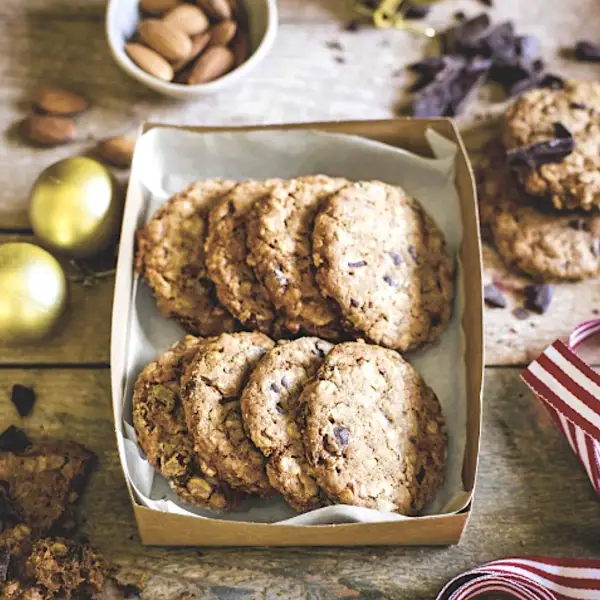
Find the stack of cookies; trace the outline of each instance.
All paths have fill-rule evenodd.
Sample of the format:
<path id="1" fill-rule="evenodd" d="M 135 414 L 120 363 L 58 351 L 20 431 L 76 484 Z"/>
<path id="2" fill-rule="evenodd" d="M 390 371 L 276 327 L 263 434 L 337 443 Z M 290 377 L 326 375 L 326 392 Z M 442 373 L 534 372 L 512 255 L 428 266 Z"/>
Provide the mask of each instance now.
<path id="1" fill-rule="evenodd" d="M 362 342 L 347 342 L 335 345 L 314 336 L 276 343 L 261 332 L 238 332 L 207 338 L 186 337 L 143 370 L 134 388 L 133 419 L 139 445 L 154 468 L 163 475 L 181 499 L 199 507 L 225 510 L 235 508 L 247 493 L 268 498 L 278 491 L 293 509 L 303 512 L 338 503 L 415 515 L 434 497 L 443 478 L 446 444 L 445 428 L 438 399 L 414 368 L 396 351 Z"/>
<path id="2" fill-rule="evenodd" d="M 524 93 L 507 111 L 503 125 L 503 143 L 490 147 L 479 171 L 478 180 L 481 222 L 490 229 L 493 242 L 504 262 L 540 281 L 579 280 L 598 277 L 600 273 L 600 122 L 600 83 L 589 81 L 567 81 L 558 89 L 535 89 Z"/>
<path id="3" fill-rule="evenodd" d="M 343 179 L 317 175 L 288 180 L 247 181 L 201 180 L 168 200 L 137 234 L 136 269 L 149 283 L 162 314 L 177 321 L 192 335 L 211 336 L 242 330 L 259 331 L 276 339 L 312 334 L 334 342 L 360 338 L 400 351 L 413 350 L 437 339 L 449 322 L 453 292 L 453 273 L 443 234 L 422 207 L 399 188 L 379 182 L 350 182 Z"/>
<path id="4" fill-rule="evenodd" d="M 440 405 L 433 391 L 398 351 L 411 351 L 437 339 L 450 321 L 454 272 L 442 233 L 420 205 L 400 188 L 376 181 L 361 182 L 316 175 L 289 180 L 243 181 L 203 180 L 170 198 L 137 234 L 136 269 L 150 285 L 162 314 L 178 321 L 190 334 L 143 370 L 134 388 L 133 419 L 139 444 L 150 462 L 183 501 L 205 508 L 232 509 L 249 493 L 268 498 L 278 491 L 293 509 L 303 513 L 335 502 L 415 515 L 433 498 L 443 478 L 446 436 Z"/>

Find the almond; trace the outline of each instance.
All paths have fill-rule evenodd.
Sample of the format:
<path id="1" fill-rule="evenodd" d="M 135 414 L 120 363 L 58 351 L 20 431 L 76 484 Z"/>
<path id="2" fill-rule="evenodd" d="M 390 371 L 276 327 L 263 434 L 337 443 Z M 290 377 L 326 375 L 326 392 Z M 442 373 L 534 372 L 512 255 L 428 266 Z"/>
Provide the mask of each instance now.
<path id="1" fill-rule="evenodd" d="M 208 29 L 209 25 L 209 20 L 203 11 L 196 6 L 191 4 L 181 4 L 170 11 L 163 17 L 163 21 L 185 33 L 190 36 L 193 36 L 202 33 Z"/>
<path id="2" fill-rule="evenodd" d="M 76 132 L 75 123 L 70 119 L 65 117 L 45 115 L 32 115 L 23 121 L 23 131 L 25 136 L 32 142 L 40 145 L 49 146 L 53 146 L 67 143 L 75 138 Z"/>
<path id="3" fill-rule="evenodd" d="M 179 4 L 179 0 L 140 0 L 140 9 L 144 12 L 154 15 L 162 15 L 169 11 L 175 7 Z"/>
<path id="4" fill-rule="evenodd" d="M 192 43 L 188 35 L 171 25 L 163 21 L 156 19 L 145 19 L 139 23 L 138 32 L 141 40 L 148 46 L 159 54 L 164 58 L 171 61 L 177 61 L 185 58 L 190 55 L 192 48 Z"/>
<path id="5" fill-rule="evenodd" d="M 250 49 L 249 39 L 247 31 L 239 27 L 236 35 L 233 40 L 231 47 L 235 61 L 235 66 L 238 66 L 245 62 L 249 55 L 249 47 Z"/>
<path id="6" fill-rule="evenodd" d="M 188 84 L 192 85 L 210 82 L 220 77 L 230 70 L 234 63 L 234 58 L 233 53 L 229 49 L 222 46 L 214 46 L 206 50 L 196 61 L 188 78 Z"/>
<path id="7" fill-rule="evenodd" d="M 228 19 L 230 19 L 232 15 L 231 7 L 227 0 L 196 0 L 196 2 L 208 16 L 218 21 Z"/>
<path id="8" fill-rule="evenodd" d="M 37 90 L 36 94 L 35 105 L 46 113 L 63 116 L 72 115 L 82 112 L 87 108 L 88 104 L 84 98 L 72 92 L 60 88 L 48 87 L 42 87 Z"/>
<path id="9" fill-rule="evenodd" d="M 206 47 L 211 38 L 211 34 L 208 31 L 192 37 L 192 51 L 189 57 L 184 60 L 178 61 L 172 64 L 174 71 L 178 72 L 195 60 Z"/>
<path id="10" fill-rule="evenodd" d="M 125 50 L 128 55 L 142 70 L 151 75 L 165 81 L 171 81 L 174 75 L 173 68 L 164 58 L 154 51 L 138 43 L 129 43 L 125 45 Z"/>
<path id="11" fill-rule="evenodd" d="M 98 144 L 98 153 L 109 163 L 117 167 L 127 168 L 131 166 L 136 140 L 125 136 L 118 136 L 104 140 Z"/>
<path id="12" fill-rule="evenodd" d="M 213 27 L 211 31 L 211 38 L 208 46 L 226 46 L 235 36 L 237 29 L 237 25 L 235 21 L 229 20 L 224 20 Z"/>

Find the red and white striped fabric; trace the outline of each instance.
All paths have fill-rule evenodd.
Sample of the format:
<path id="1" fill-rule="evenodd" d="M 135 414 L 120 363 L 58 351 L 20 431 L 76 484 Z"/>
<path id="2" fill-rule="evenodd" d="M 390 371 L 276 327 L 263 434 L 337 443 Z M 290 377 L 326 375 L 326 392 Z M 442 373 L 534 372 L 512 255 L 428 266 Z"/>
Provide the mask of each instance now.
<path id="1" fill-rule="evenodd" d="M 600 600 L 600 560 L 534 557 L 508 558 L 491 562 L 457 577 L 444 587 L 436 600 L 471 600 L 485 595 L 489 597 L 496 594 L 520 600 Z"/>
<path id="2" fill-rule="evenodd" d="M 600 318 L 582 323 L 574 330 L 569 339 L 568 345 L 560 341 L 554 343 L 524 371 L 521 377 L 543 403 L 556 426 L 564 435 L 585 469 L 596 492 L 600 495 L 600 376 L 572 351 L 586 339 L 600 332 Z M 497 594 L 520 600 L 600 600 L 600 560 L 538 557 L 523 557 L 498 560 L 474 569 L 455 578 L 438 595 L 437 600 L 470 600 L 486 595 Z"/>

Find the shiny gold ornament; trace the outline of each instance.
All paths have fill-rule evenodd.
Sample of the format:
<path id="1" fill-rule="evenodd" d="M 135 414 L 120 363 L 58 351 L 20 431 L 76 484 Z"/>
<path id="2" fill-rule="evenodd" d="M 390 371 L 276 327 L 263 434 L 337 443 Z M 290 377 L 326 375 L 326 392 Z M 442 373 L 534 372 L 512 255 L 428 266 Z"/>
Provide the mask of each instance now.
<path id="1" fill-rule="evenodd" d="M 64 271 L 56 259 L 44 249 L 32 244 L 19 242 L 0 245 L 0 343 L 9 344 L 22 344 L 39 340 L 47 335 L 53 328 L 63 312 L 67 297 L 67 282 Z"/>
<path id="2" fill-rule="evenodd" d="M 122 207 L 115 183 L 108 170 L 97 161 L 83 157 L 75 157 L 62 160 L 52 165 L 42 172 L 35 183 L 31 195 L 29 213 L 32 228 L 41 244 L 53 251 L 77 258 L 91 257 L 107 247 L 117 236 Z"/>

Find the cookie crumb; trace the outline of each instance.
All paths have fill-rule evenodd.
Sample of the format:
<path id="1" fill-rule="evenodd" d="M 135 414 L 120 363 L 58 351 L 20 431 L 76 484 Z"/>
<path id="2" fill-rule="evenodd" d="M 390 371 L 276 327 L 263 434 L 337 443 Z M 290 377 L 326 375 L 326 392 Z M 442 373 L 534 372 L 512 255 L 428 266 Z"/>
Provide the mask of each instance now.
<path id="1" fill-rule="evenodd" d="M 530 315 L 528 311 L 521 307 L 517 308 L 513 310 L 513 315 L 519 320 L 523 320 L 528 319 Z"/>

